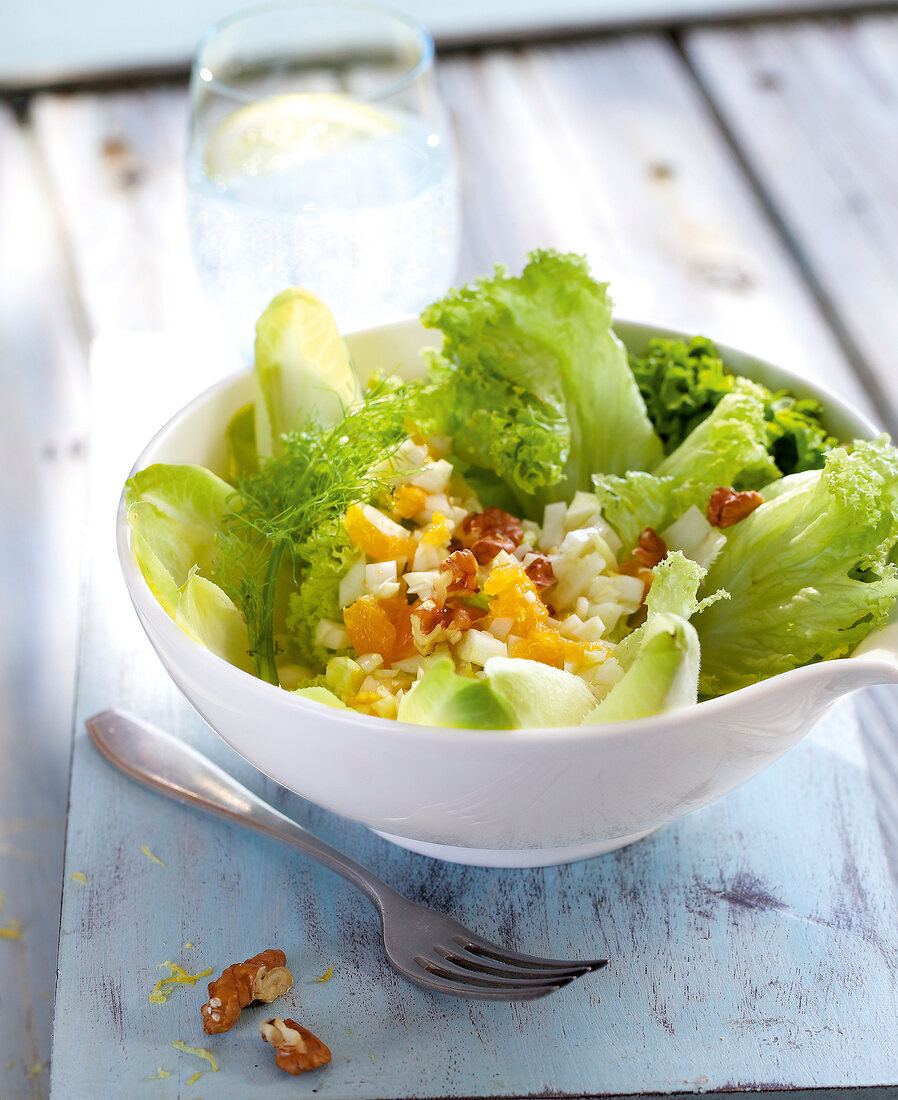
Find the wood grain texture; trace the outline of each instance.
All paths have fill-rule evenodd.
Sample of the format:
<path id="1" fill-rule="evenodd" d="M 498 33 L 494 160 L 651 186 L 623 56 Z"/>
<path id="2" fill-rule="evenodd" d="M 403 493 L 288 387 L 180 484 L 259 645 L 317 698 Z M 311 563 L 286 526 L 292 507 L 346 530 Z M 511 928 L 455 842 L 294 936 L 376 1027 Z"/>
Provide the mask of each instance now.
<path id="1" fill-rule="evenodd" d="M 85 364 L 70 310 L 51 219 L 32 150 L 10 113 L 0 104 L 0 390 L 2 394 L 0 548 L 0 767 L 0 931 L 21 926 L 21 938 L 0 937 L 0 1097 L 39 1100 L 47 1095 L 50 1046 L 77 637 L 78 591 L 85 475 Z"/>
<path id="2" fill-rule="evenodd" d="M 192 264 L 186 227 L 184 169 L 186 134 L 186 86 L 150 90 L 36 98 L 32 110 L 35 138 L 47 163 L 92 335 L 111 330 L 157 330 L 208 324 L 205 303 Z"/>
<path id="3" fill-rule="evenodd" d="M 898 14 L 843 21 L 803 21 L 796 24 L 696 31 L 685 35 L 685 50 L 782 225 L 844 339 L 882 397 L 882 418 L 893 434 L 898 426 L 898 385 L 893 362 L 898 330 L 898 202 L 895 197 L 898 169 Z"/>

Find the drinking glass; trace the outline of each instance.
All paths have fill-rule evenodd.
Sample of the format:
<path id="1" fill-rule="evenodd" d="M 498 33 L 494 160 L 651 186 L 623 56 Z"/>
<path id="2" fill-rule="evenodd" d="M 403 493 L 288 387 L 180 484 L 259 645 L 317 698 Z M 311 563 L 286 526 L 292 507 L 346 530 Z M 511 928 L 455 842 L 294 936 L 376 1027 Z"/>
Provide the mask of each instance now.
<path id="1" fill-rule="evenodd" d="M 324 299 L 344 332 L 416 312 L 447 289 L 454 276 L 459 228 L 457 178 L 450 130 L 435 78 L 433 42 L 425 29 L 401 13 L 352 0 L 291 0 L 235 14 L 209 29 L 198 46 L 191 79 L 188 160 L 188 215 L 194 258 L 203 287 L 242 347 L 251 346 L 255 320 L 273 296 L 289 285 L 303 286 Z"/>

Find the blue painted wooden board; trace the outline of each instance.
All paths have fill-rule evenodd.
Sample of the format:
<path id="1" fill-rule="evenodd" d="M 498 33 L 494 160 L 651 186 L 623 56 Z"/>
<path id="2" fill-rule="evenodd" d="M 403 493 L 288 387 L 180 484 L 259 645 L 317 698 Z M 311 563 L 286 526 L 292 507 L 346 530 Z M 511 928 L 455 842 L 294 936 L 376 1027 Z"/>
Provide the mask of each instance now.
<path id="1" fill-rule="evenodd" d="M 114 418 L 94 438 L 92 573 L 85 615 L 68 832 L 51 1093 L 54 1100 L 132 1097 L 243 1100 L 258 1098 L 564 1097 L 676 1095 L 694 1092 L 864 1090 L 877 1100 L 898 1096 L 898 926 L 851 704 L 841 704 L 799 747 L 746 787 L 637 845 L 598 860 L 534 871 L 469 869 L 432 861 L 391 846 L 363 829 L 302 802 L 254 773 L 195 717 L 165 677 L 127 604 L 112 548 L 113 500 L 142 432 L 141 416 L 161 420 L 149 394 L 139 408 Z M 611 966 L 538 1003 L 489 1005 L 433 996 L 395 976 L 380 956 L 375 912 L 348 884 L 284 848 L 152 794 L 117 773 L 95 753 L 84 735 L 83 718 L 112 704 L 128 707 L 185 737 L 287 812 L 361 860 L 406 894 L 451 912 L 487 936 L 536 953 L 611 957 Z M 256 1029 L 269 1008 L 249 1009 L 232 1033 L 207 1039 L 200 1023 L 204 989 L 178 988 L 167 1005 L 147 1000 L 165 959 L 198 970 L 223 967 L 271 945 L 284 948 L 297 983 L 276 1009 L 316 1031 L 334 1050 L 332 1065 L 294 1080 L 277 1070 Z M 94 364 L 105 398 L 126 411 L 129 377 L 120 367 L 134 358 L 112 348 L 105 373 Z M 172 1048 L 175 1039 L 213 1051 L 221 1070 Z M 144 845 L 167 864 L 163 868 L 140 852 Z M 179 403 L 160 383 L 157 397 Z M 172 1076 L 148 1081 L 160 1066 Z M 331 981 L 315 981 L 332 965 Z"/>

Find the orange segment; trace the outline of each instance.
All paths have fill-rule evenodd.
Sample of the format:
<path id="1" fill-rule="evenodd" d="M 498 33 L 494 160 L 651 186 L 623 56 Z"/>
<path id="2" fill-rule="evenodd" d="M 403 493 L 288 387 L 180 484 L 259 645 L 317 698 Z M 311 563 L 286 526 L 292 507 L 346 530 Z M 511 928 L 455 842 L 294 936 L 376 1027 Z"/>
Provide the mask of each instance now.
<path id="1" fill-rule="evenodd" d="M 440 546 L 448 542 L 452 533 L 452 527 L 444 514 L 435 512 L 429 525 L 423 530 L 420 541 L 421 545 Z"/>
<path id="2" fill-rule="evenodd" d="M 399 487 L 394 496 L 393 510 L 402 518 L 411 518 L 424 509 L 427 495 L 424 489 L 410 484 L 404 484 Z"/>
<path id="3" fill-rule="evenodd" d="M 386 664 L 391 660 L 397 632 L 387 612 L 381 605 L 380 601 L 371 596 L 364 596 L 343 610 L 344 623 L 352 645 L 358 655 L 373 653 L 381 654 Z"/>
<path id="4" fill-rule="evenodd" d="M 385 665 L 389 665 L 393 660 L 406 658 L 416 653 L 412 632 L 410 609 L 404 596 L 399 594 L 392 597 L 381 599 L 365 595 L 343 611 L 344 623 L 352 645 L 357 654 L 377 653 L 383 657 Z"/>
<path id="5" fill-rule="evenodd" d="M 382 608 L 388 617 L 395 630 L 395 638 L 390 660 L 400 660 L 413 656 L 417 653 L 412 632 L 411 613 L 412 607 L 408 604 L 404 595 L 399 594 L 379 601 Z"/>
<path id="6" fill-rule="evenodd" d="M 488 597 L 490 613 L 494 620 L 509 619 L 514 623 L 513 634 L 529 635 L 548 619 L 548 610 L 539 597 L 536 587 L 526 574 L 520 562 L 508 562 L 493 568 L 483 585 L 482 592 Z"/>
<path id="7" fill-rule="evenodd" d="M 409 533 L 400 525 L 378 510 L 367 504 L 354 504 L 348 508 L 344 518 L 344 523 L 348 534 L 355 546 L 377 562 L 402 558 L 411 559 L 415 553 L 416 543 Z"/>
<path id="8" fill-rule="evenodd" d="M 604 646 L 587 644 L 563 637 L 557 630 L 547 626 L 539 626 L 535 631 L 515 644 L 511 656 L 538 661 L 559 668 L 564 668 L 567 663 L 572 663 L 576 669 L 586 663 L 588 657 L 604 656 L 607 650 Z"/>

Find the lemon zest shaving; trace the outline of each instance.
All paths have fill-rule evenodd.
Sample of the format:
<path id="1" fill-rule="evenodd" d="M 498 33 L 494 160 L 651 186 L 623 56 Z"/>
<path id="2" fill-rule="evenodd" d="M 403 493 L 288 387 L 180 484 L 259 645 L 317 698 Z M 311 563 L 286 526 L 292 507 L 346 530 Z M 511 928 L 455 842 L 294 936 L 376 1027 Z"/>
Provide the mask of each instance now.
<path id="1" fill-rule="evenodd" d="M 0 927 L 0 938 L 18 940 L 22 939 L 22 923 L 16 920 L 9 920 L 5 927 Z"/>
<path id="2" fill-rule="evenodd" d="M 184 944 L 184 949 L 190 949 L 194 947 L 195 946 L 193 942 L 188 942 Z"/>
<path id="3" fill-rule="evenodd" d="M 82 872 L 74 872 L 70 874 L 70 879 L 75 881 L 83 885 L 87 885 L 87 879 L 86 875 Z"/>
<path id="4" fill-rule="evenodd" d="M 141 848 L 141 852 L 149 859 L 153 862 L 163 867 L 168 866 L 165 862 L 161 860 L 153 854 L 147 845 L 143 845 Z"/>
<path id="5" fill-rule="evenodd" d="M 333 966 L 329 966 L 321 976 L 316 978 L 316 982 L 327 982 L 332 978 L 334 969 Z"/>
<path id="6" fill-rule="evenodd" d="M 157 1067 L 157 1073 L 153 1075 L 148 1076 L 146 1080 L 162 1079 L 166 1078 L 172 1075 L 170 1070 L 168 1071 L 161 1067 Z"/>
<path id="7" fill-rule="evenodd" d="M 177 964 L 167 961 L 157 965 L 157 969 L 165 967 L 170 968 L 170 975 L 159 980 L 149 996 L 150 1003 L 166 1003 L 169 998 L 174 991 L 174 986 L 178 984 L 188 984 L 194 987 L 198 979 L 209 975 L 213 972 L 211 967 L 193 976 Z"/>
<path id="8" fill-rule="evenodd" d="M 176 1040 L 172 1042 L 172 1046 L 185 1053 L 190 1054 L 203 1059 L 210 1063 L 213 1072 L 217 1072 L 219 1067 L 214 1057 L 209 1051 L 202 1048 L 190 1047 L 180 1040 Z"/>
<path id="9" fill-rule="evenodd" d="M 188 1087 L 194 1085 L 203 1075 L 203 1071 L 197 1071 L 188 1079 L 187 1083 Z"/>
<path id="10" fill-rule="evenodd" d="M 32 1068 L 28 1071 L 27 1078 L 32 1079 L 38 1075 L 43 1068 L 43 1063 L 37 1063 L 31 1067 Z"/>

